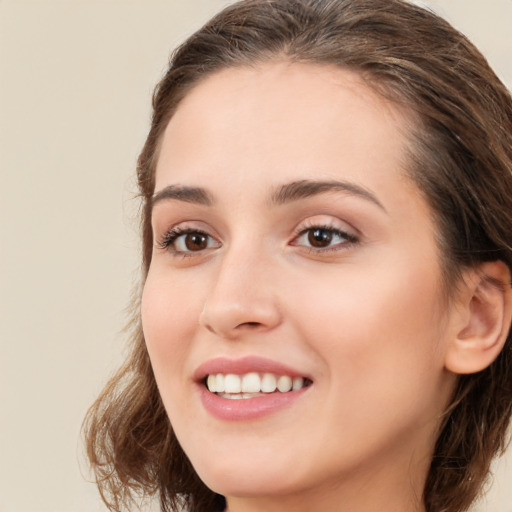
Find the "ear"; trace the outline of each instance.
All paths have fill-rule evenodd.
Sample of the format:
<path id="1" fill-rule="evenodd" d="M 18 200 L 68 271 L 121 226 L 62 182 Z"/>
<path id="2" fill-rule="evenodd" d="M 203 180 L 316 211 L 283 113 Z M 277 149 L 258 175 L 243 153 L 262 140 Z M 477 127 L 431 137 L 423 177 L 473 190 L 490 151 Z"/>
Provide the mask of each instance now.
<path id="1" fill-rule="evenodd" d="M 497 357 L 505 344 L 509 331 L 512 319 L 512 299 L 511 276 L 508 267 L 501 261 L 483 263 L 478 268 L 469 270 L 465 273 L 458 300 L 453 312 L 455 325 L 445 356 L 445 368 L 456 374 L 467 374 L 479 372 L 489 366 Z"/>

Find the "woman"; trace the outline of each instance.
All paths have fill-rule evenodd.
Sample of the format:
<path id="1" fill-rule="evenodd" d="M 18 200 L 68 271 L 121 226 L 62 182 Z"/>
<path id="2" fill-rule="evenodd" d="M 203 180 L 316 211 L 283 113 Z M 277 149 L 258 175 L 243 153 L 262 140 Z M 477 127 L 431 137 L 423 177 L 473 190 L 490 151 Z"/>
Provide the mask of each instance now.
<path id="1" fill-rule="evenodd" d="M 122 510 L 136 494 L 160 494 L 161 510 L 304 511 L 458 512 L 467 510 L 481 489 L 493 457 L 503 450 L 512 404 L 511 354 L 512 176 L 512 100 L 478 51 L 460 34 L 437 16 L 401 0 L 245 0 L 224 10 L 176 51 L 154 97 L 152 126 L 139 160 L 138 175 L 142 199 L 143 273 L 141 301 L 134 305 L 133 344 L 130 356 L 89 412 L 86 428 L 88 452 L 103 497 L 112 510 Z"/>

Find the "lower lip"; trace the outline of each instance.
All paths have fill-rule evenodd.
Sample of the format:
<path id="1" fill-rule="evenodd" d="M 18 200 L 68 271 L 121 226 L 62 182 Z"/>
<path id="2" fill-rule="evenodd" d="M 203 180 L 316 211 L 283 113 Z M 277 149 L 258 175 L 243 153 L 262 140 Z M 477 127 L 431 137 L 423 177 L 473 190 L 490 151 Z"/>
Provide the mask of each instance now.
<path id="1" fill-rule="evenodd" d="M 309 387 L 303 388 L 301 390 L 282 393 L 278 392 L 270 393 L 268 395 L 245 399 L 226 399 L 208 391 L 206 387 L 202 385 L 200 392 L 201 402 L 208 413 L 218 419 L 230 421 L 247 421 L 257 419 L 277 412 L 291 406 L 300 398 Z"/>

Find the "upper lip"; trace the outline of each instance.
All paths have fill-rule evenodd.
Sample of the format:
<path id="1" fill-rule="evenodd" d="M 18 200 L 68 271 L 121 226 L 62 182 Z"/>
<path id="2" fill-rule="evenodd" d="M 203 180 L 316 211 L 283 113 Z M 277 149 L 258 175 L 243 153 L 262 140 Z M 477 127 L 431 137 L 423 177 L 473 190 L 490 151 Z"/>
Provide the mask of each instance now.
<path id="1" fill-rule="evenodd" d="M 233 374 L 242 375 L 251 372 L 266 373 L 270 373 L 278 375 L 286 375 L 290 377 L 308 377 L 308 376 L 286 365 L 276 361 L 262 357 L 256 356 L 247 356 L 242 358 L 232 359 L 222 357 L 211 359 L 201 364 L 195 371 L 193 375 L 195 381 L 201 381 L 211 374 Z"/>

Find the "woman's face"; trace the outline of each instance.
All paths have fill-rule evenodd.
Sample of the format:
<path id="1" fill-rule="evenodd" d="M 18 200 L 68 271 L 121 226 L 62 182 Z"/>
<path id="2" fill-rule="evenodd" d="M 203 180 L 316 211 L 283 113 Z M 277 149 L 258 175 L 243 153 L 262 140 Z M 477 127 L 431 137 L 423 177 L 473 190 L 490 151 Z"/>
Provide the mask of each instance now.
<path id="1" fill-rule="evenodd" d="M 200 477 L 212 489 L 227 496 L 231 508 L 265 499 L 269 510 L 274 499 L 294 504 L 292 510 L 308 510 L 309 499 L 324 505 L 316 510 L 339 510 L 340 495 L 348 503 L 366 504 L 371 510 L 412 510 L 412 493 L 420 496 L 440 416 L 453 386 L 453 378 L 444 368 L 445 348 L 452 334 L 450 311 L 442 297 L 440 260 L 435 241 L 436 231 L 428 206 L 415 185 L 405 176 L 408 118 L 373 92 L 356 75 L 340 69 L 302 64 L 274 63 L 260 67 L 225 70 L 203 81 L 186 96 L 166 129 L 158 162 L 152 221 L 155 243 L 143 297 L 142 315 L 145 338 L 158 386 L 176 435 Z"/>

